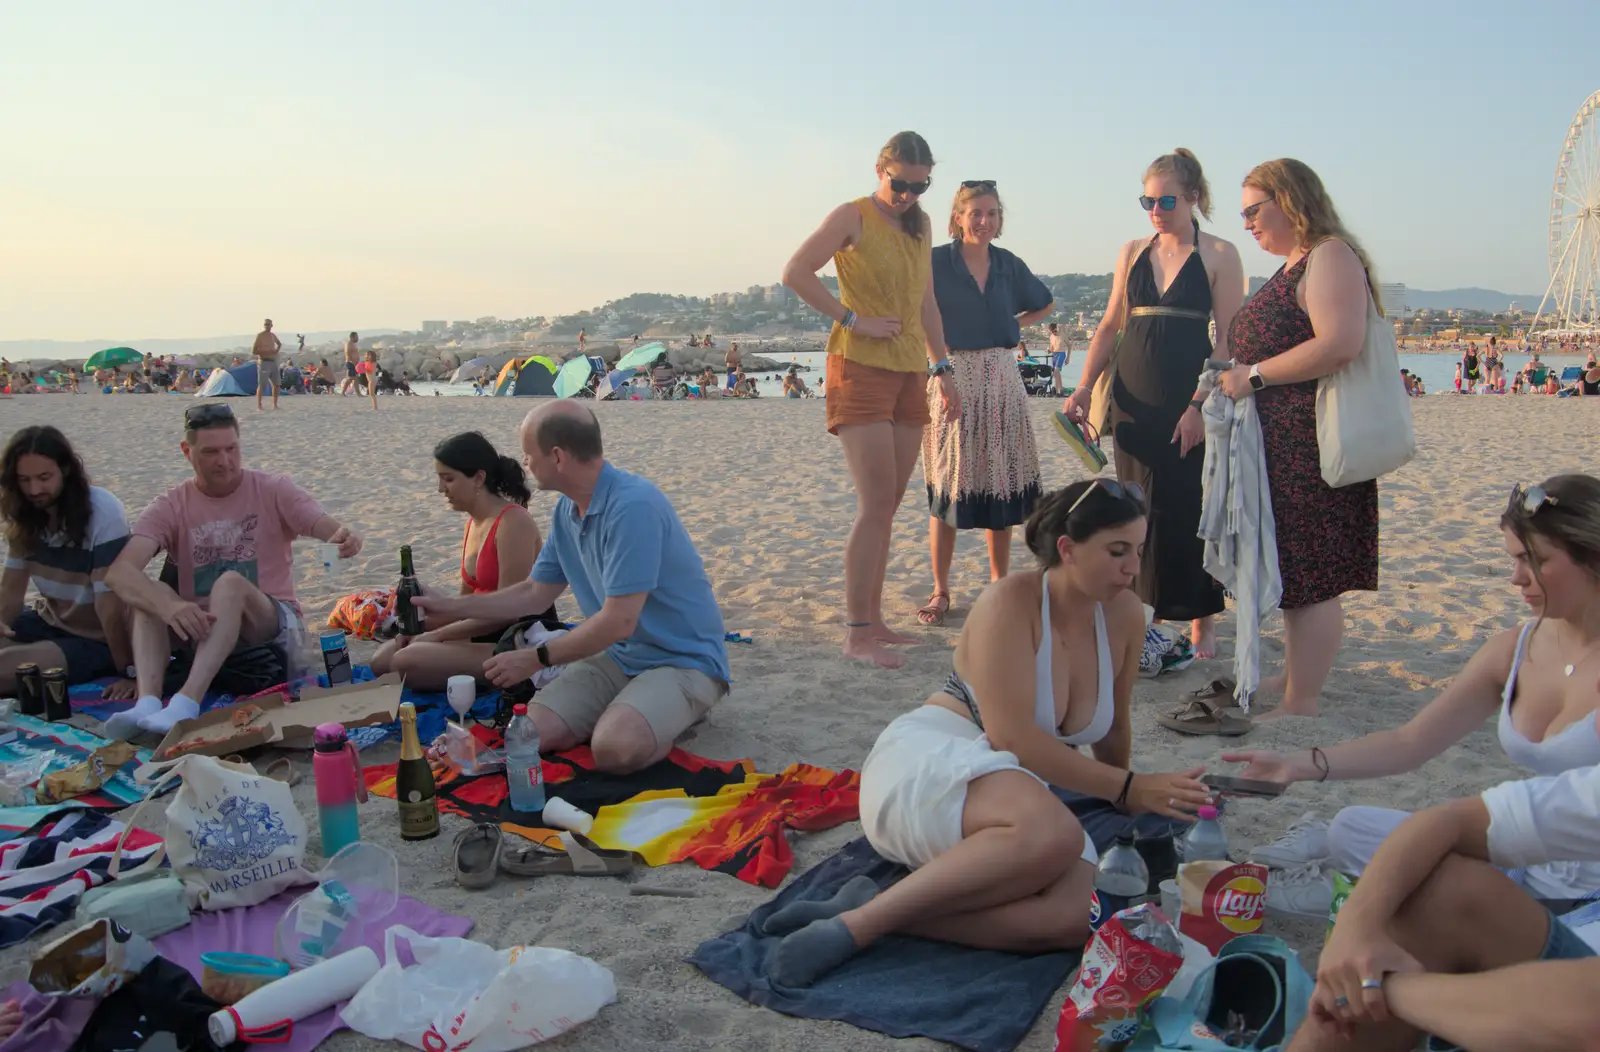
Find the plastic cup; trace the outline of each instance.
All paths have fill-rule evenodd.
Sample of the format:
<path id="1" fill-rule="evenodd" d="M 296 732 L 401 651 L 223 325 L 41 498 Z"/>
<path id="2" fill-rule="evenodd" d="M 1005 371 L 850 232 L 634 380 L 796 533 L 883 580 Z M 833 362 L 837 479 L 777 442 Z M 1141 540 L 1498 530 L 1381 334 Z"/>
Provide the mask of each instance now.
<path id="1" fill-rule="evenodd" d="M 594 823 L 593 817 L 558 797 L 550 797 L 546 801 L 542 814 L 544 822 L 551 826 L 583 834 L 589 833 Z"/>
<path id="2" fill-rule="evenodd" d="M 1181 910 L 1181 892 L 1176 879 L 1169 879 L 1161 882 L 1159 886 L 1161 911 L 1174 923 L 1178 920 Z"/>
<path id="3" fill-rule="evenodd" d="M 338 544 L 324 543 L 318 546 L 319 557 L 324 573 L 331 573 L 339 570 L 341 561 Z"/>

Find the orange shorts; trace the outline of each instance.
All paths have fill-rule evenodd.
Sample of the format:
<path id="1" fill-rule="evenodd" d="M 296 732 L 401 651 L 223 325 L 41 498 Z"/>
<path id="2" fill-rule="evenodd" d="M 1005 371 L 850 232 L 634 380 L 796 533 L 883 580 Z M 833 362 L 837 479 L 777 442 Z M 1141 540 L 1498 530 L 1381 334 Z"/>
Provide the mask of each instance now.
<path id="1" fill-rule="evenodd" d="M 826 426 L 830 434 L 837 434 L 838 427 L 883 422 L 918 427 L 926 426 L 931 420 L 927 398 L 927 375 L 924 371 L 902 372 L 884 369 L 846 360 L 842 355 L 829 354 L 825 370 Z"/>

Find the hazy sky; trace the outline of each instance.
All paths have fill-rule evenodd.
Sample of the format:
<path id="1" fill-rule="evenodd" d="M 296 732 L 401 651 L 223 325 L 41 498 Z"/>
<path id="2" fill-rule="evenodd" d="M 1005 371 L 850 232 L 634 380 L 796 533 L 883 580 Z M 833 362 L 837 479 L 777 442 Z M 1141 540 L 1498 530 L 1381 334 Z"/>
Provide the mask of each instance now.
<path id="1" fill-rule="evenodd" d="M 902 127 L 924 133 L 939 160 L 927 205 L 940 217 L 961 178 L 998 178 L 1009 216 L 1003 243 L 1041 272 L 1109 271 L 1118 242 L 1149 228 L 1135 200 L 1145 164 L 1178 144 L 1195 149 L 1215 189 L 1214 229 L 1240 241 L 1249 274 L 1266 275 L 1277 265 L 1244 237 L 1237 215 L 1239 179 L 1257 161 L 1289 154 L 1315 167 L 1386 280 L 1432 289 L 1469 285 L 1540 294 L 1547 280 L 1545 239 L 1552 175 L 1572 113 L 1600 84 L 1600 4 L 1413 0 L 1264 3 L 776 3 L 294 2 L 246 4 L 147 2 L 0 6 L 0 201 L 0 339 L 183 336 L 249 331 L 267 314 L 285 331 L 416 325 L 421 319 L 567 313 L 639 290 L 703 295 L 777 280 L 786 257 L 835 204 L 872 191 L 876 149 Z"/>

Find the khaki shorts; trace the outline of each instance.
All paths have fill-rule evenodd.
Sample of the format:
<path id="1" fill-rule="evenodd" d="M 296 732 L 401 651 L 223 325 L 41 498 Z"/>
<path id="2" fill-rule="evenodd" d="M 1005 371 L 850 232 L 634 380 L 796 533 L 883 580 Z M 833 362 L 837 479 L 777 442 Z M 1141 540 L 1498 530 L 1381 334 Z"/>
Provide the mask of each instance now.
<path id="1" fill-rule="evenodd" d="M 257 357 L 256 362 L 258 369 L 258 391 L 263 390 L 269 385 L 275 394 L 280 390 L 281 376 L 279 361 L 277 358 L 263 358 Z"/>
<path id="2" fill-rule="evenodd" d="M 888 422 L 898 425 L 922 427 L 931 421 L 927 401 L 927 376 L 924 371 L 902 372 L 884 369 L 846 360 L 842 355 L 829 354 L 826 363 L 826 427 L 834 435 L 841 426 Z"/>
<path id="3" fill-rule="evenodd" d="M 604 712 L 614 703 L 630 706 L 646 719 L 659 745 L 669 745 L 698 720 L 727 692 L 728 685 L 697 670 L 660 666 L 630 678 L 610 656 L 604 652 L 566 666 L 558 679 L 538 692 L 533 701 L 560 717 L 580 740 L 587 743 Z"/>

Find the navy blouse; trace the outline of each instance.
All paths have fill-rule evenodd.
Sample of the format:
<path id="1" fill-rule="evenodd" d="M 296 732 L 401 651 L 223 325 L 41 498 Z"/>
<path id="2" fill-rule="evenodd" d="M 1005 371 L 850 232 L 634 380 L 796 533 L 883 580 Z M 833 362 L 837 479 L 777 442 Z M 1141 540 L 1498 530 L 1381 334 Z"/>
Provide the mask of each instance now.
<path id="1" fill-rule="evenodd" d="M 1041 310 L 1054 302 L 1051 292 L 1014 253 L 990 244 L 990 266 L 986 284 L 981 293 L 962 256 L 958 240 L 932 249 L 932 276 L 947 345 L 952 350 L 973 350 L 1016 347 L 1020 340 L 1020 327 L 1016 314 Z"/>

